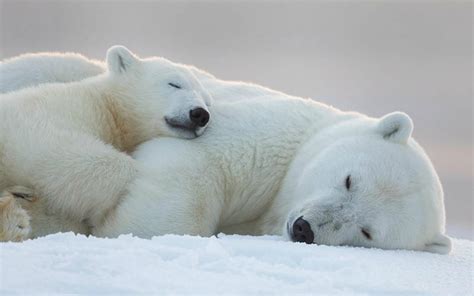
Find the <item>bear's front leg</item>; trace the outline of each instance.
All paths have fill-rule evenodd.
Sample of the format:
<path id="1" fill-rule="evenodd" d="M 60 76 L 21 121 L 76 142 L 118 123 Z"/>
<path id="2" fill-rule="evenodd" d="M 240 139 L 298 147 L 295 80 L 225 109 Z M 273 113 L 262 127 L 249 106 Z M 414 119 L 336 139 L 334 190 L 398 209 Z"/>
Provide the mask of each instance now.
<path id="1" fill-rule="evenodd" d="M 22 203 L 26 202 L 30 203 L 36 200 L 35 196 L 33 195 L 33 191 L 27 188 L 19 186 L 15 186 L 4 191 L 0 194 L 0 242 L 4 242 L 8 241 L 19 242 L 29 239 L 31 234 L 30 217 L 27 211 L 23 208 Z"/>
<path id="2" fill-rule="evenodd" d="M 60 139 L 46 135 L 42 137 L 44 141 L 36 147 L 37 152 L 25 166 L 21 167 L 20 175 L 26 175 L 29 181 L 38 193 L 49 212 L 62 217 L 67 217 L 70 221 L 78 223 L 85 222 L 92 227 L 101 223 L 110 211 L 116 207 L 122 197 L 126 194 L 129 184 L 134 180 L 137 173 L 137 163 L 133 158 L 96 138 L 85 134 L 64 133 L 56 132 L 62 136 Z"/>

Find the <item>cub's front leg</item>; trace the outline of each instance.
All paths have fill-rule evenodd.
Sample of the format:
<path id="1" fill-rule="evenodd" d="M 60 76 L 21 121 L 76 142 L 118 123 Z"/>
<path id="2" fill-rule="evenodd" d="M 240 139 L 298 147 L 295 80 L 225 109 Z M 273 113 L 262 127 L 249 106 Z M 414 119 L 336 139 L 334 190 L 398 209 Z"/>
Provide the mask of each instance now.
<path id="1" fill-rule="evenodd" d="M 15 186 L 0 193 L 0 242 L 12 241 L 15 242 L 20 242 L 25 240 L 31 238 L 31 233 L 30 216 L 24 207 L 29 203 L 33 203 L 36 201 L 36 197 L 34 196 L 33 191 L 28 188 L 19 186 Z"/>
<path id="2" fill-rule="evenodd" d="M 78 234 L 90 235 L 90 226 L 83 222 L 78 222 L 68 217 L 62 216 L 52 211 L 46 202 L 45 198 L 40 197 L 29 188 L 18 186 L 6 189 L 0 196 L 0 241 L 22 241 L 28 239 L 32 239 L 51 234 L 63 232 L 73 232 Z"/>
<path id="3" fill-rule="evenodd" d="M 48 212 L 63 218 L 79 223 L 86 221 L 89 226 L 94 226 L 100 224 L 104 218 L 119 202 L 126 193 L 129 185 L 135 178 L 137 171 L 137 163 L 133 158 L 96 138 L 85 134 L 63 133 L 57 132 L 61 138 L 44 135 L 41 143 L 36 148 L 37 153 L 32 154 L 24 166 L 17 166 L 16 175 L 24 176 L 38 193 Z"/>

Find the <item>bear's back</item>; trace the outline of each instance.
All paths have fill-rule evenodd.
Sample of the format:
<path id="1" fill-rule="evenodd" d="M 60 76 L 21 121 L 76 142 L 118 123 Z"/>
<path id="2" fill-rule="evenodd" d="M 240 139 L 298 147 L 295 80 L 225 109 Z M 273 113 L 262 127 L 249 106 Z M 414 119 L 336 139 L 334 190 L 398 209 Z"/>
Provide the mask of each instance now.
<path id="1" fill-rule="evenodd" d="M 0 63 L 0 93 L 6 93 L 28 87 L 36 86 L 43 83 L 62 82 L 68 82 L 77 81 L 103 73 L 106 67 L 99 61 L 90 60 L 79 54 L 69 53 L 62 54 L 58 53 L 41 53 L 39 54 L 28 54 L 19 56 L 12 59 L 6 60 Z"/>

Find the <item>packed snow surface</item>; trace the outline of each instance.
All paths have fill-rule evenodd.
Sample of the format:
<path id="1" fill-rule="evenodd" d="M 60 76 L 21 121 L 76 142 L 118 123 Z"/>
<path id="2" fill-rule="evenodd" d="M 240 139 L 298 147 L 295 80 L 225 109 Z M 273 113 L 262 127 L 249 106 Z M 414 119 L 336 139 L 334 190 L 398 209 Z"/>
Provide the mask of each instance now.
<path id="1" fill-rule="evenodd" d="M 209 294 L 327 294 L 356 295 L 473 295 L 473 241 L 455 240 L 451 255 L 440 255 L 410 251 L 393 251 L 360 248 L 319 246 L 287 242 L 278 237 L 224 236 L 206 238 L 170 235 L 156 237 L 151 240 L 140 239 L 129 235 L 114 239 L 103 239 L 67 234 L 54 235 L 21 243 L 0 243 L 0 295 L 15 293 L 27 294 L 64 293 L 78 293 L 95 294 L 110 293 Z"/>

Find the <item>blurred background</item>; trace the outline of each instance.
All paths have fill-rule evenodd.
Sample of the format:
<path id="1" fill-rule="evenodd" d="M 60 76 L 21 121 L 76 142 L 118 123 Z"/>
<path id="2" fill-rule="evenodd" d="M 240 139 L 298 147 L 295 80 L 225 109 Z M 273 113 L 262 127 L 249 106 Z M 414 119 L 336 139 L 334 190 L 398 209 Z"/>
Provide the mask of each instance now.
<path id="1" fill-rule="evenodd" d="M 372 116 L 380 116 L 396 110 L 406 111 L 415 122 L 415 136 L 431 157 L 444 185 L 448 233 L 454 237 L 474 239 L 473 217 L 473 4 L 469 1 L 334 1 L 330 2 L 314 1 L 61 1 L 15 1 L 1 0 L 0 59 L 28 52 L 53 51 L 73 51 L 98 59 L 103 59 L 107 48 L 115 44 L 123 44 L 141 56 L 159 55 L 175 61 L 195 65 L 223 79 L 250 81 L 294 95 L 313 98 L 344 110 L 356 110 Z"/>

